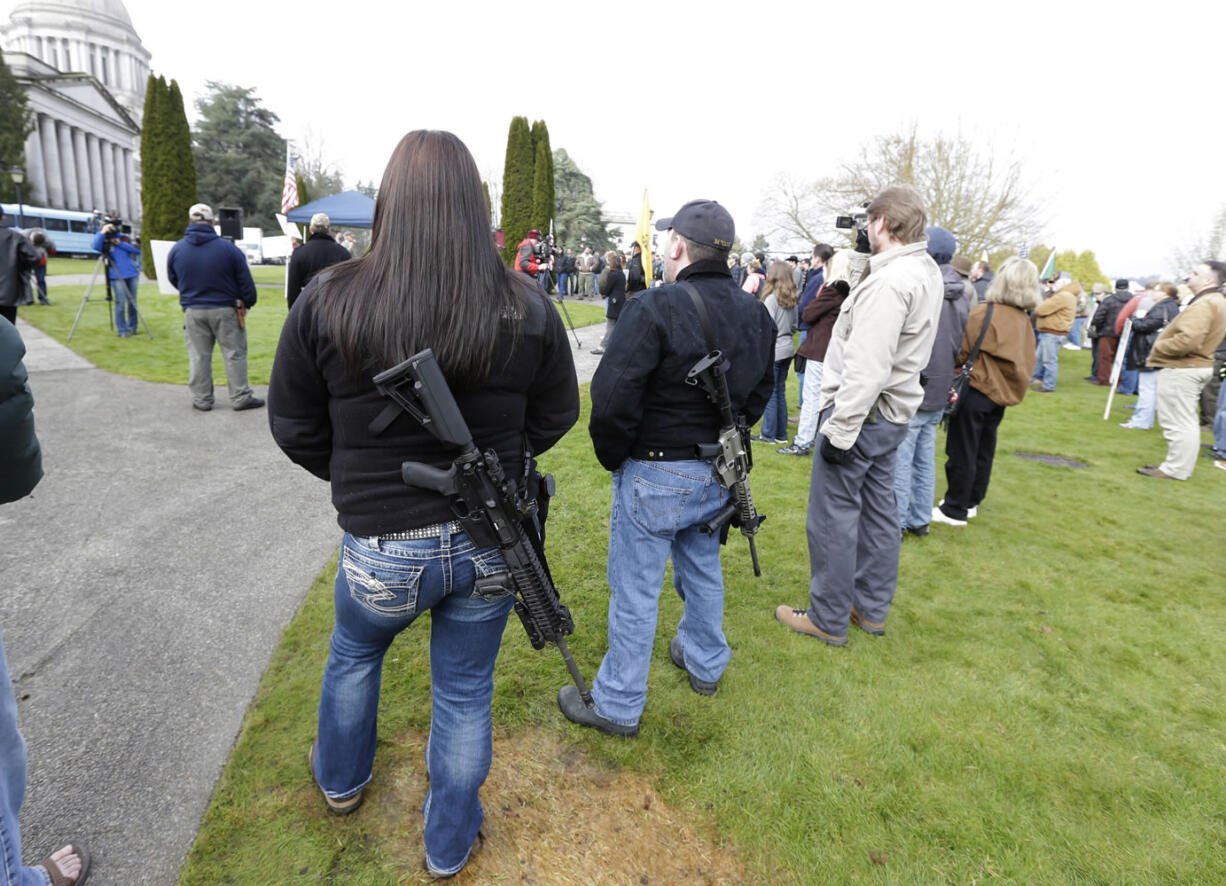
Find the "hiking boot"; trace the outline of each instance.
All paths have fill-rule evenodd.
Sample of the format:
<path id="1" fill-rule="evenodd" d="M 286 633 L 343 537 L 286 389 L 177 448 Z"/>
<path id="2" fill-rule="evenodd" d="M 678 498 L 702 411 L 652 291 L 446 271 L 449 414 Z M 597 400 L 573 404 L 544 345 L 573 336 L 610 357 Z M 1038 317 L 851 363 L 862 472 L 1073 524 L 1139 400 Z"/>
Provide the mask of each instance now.
<path id="1" fill-rule="evenodd" d="M 777 453 L 785 455 L 800 456 L 812 456 L 812 445 L 801 445 L 794 443 L 777 449 Z"/>
<path id="2" fill-rule="evenodd" d="M 851 623 L 870 635 L 877 636 L 884 636 L 885 632 L 885 627 L 884 623 L 878 623 L 867 620 L 852 606 L 850 617 Z"/>
<path id="3" fill-rule="evenodd" d="M 588 707 L 583 701 L 577 688 L 572 684 L 567 684 L 560 689 L 558 695 L 558 705 L 565 717 L 572 722 L 598 730 L 612 736 L 624 738 L 632 738 L 638 735 L 639 728 L 637 724 L 630 726 L 615 723 L 599 715 L 593 707 Z"/>
<path id="4" fill-rule="evenodd" d="M 819 628 L 813 623 L 804 609 L 794 609 L 786 605 L 779 605 L 775 612 L 775 618 L 794 631 L 820 640 L 830 646 L 842 647 L 848 643 L 845 635 L 841 637 L 827 633 Z"/>
<path id="5" fill-rule="evenodd" d="M 674 636 L 670 642 L 669 647 L 670 658 L 674 665 L 688 674 L 692 690 L 698 694 L 706 696 L 714 695 L 718 687 L 718 681 L 714 682 L 704 681 L 699 679 L 689 672 L 685 664 L 682 646 L 679 637 Z"/>
<path id="6" fill-rule="evenodd" d="M 1162 470 L 1158 467 L 1152 467 L 1149 466 L 1137 469 L 1137 473 L 1148 477 L 1160 479 L 1176 479 Z"/>

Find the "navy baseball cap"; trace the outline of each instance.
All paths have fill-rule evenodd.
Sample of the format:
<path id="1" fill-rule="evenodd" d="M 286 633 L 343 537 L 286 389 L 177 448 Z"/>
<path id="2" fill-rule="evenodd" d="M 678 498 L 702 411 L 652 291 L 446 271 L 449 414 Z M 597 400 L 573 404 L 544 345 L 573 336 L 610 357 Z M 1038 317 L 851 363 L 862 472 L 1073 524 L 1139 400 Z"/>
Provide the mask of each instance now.
<path id="1" fill-rule="evenodd" d="M 655 226 L 658 231 L 666 231 L 671 228 L 693 242 L 722 250 L 731 249 L 735 236 L 734 222 L 727 210 L 715 201 L 699 199 L 691 201 L 682 206 L 674 216 L 659 219 Z"/>

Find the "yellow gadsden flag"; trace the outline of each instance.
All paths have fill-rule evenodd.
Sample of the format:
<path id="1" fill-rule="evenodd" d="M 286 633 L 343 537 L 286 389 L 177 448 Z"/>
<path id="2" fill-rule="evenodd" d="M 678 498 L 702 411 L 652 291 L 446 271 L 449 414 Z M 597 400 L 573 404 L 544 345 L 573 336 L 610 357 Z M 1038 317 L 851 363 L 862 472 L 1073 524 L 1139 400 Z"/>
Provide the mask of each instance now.
<path id="1" fill-rule="evenodd" d="M 649 206 L 648 192 L 645 188 L 642 206 L 635 234 L 637 241 L 641 248 L 641 259 L 644 272 L 644 281 L 650 286 L 652 278 L 651 229 L 651 212 Z"/>

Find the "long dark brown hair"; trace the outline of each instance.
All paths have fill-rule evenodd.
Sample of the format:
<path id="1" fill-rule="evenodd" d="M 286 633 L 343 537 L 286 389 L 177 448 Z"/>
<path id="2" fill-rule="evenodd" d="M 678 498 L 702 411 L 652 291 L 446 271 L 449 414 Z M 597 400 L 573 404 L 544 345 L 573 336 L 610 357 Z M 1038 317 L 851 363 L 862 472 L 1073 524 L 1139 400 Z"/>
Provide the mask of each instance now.
<path id="1" fill-rule="evenodd" d="M 465 388 L 482 382 L 491 372 L 503 323 L 511 324 L 517 338 L 534 288 L 526 276 L 516 275 L 505 266 L 495 248 L 479 172 L 468 148 L 450 132 L 420 130 L 408 133 L 396 147 L 387 166 L 377 195 L 370 250 L 364 257 L 337 265 L 321 283 L 315 297 L 319 312 L 347 370 L 354 375 L 390 367 L 429 346 L 449 380 Z"/>

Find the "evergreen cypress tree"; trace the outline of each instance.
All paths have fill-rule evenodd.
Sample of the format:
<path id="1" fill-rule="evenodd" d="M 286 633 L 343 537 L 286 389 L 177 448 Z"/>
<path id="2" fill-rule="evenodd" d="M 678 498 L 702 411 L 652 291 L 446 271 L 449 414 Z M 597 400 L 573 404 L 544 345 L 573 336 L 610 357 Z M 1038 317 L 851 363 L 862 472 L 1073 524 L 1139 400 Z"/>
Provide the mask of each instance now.
<path id="1" fill-rule="evenodd" d="M 504 259 L 509 265 L 513 262 L 519 244 L 532 226 L 534 156 L 532 138 L 526 117 L 518 116 L 513 118 L 510 125 L 504 167 L 501 217 L 505 238 Z"/>
<path id="2" fill-rule="evenodd" d="M 142 240 L 146 243 L 156 240 L 177 240 L 181 238 L 187 223 L 187 211 L 196 200 L 196 173 L 191 148 L 191 137 L 180 88 L 173 79 L 168 86 L 164 77 L 150 74 L 147 84 L 141 139 Z M 143 272 L 152 279 L 155 271 L 150 248 L 142 250 Z"/>
<path id="3" fill-rule="evenodd" d="M 532 227 L 538 228 L 543 235 L 549 232 L 554 210 L 555 190 L 553 159 L 547 127 L 544 121 L 536 121 L 531 130 L 534 149 L 534 166 L 532 216 Z"/>
<path id="4" fill-rule="evenodd" d="M 17 80 L 0 55 L 0 196 L 7 202 L 13 201 L 16 195 L 16 188 L 8 174 L 8 170 L 14 166 L 19 166 L 28 173 L 24 156 L 24 143 L 34 126 L 33 116 L 27 101 L 25 90 Z M 45 199 L 45 195 L 35 195 L 31 186 L 23 187 L 23 201 L 29 203 L 39 199 Z"/>
<path id="5" fill-rule="evenodd" d="M 147 243 L 155 239 L 164 239 L 168 220 L 165 187 L 168 172 L 169 158 L 165 142 L 166 126 L 164 125 L 168 96 L 165 79 L 152 73 L 148 76 L 142 122 L 140 153 L 141 171 L 142 241 Z M 147 277 L 153 278 L 155 274 L 152 250 L 146 247 L 142 252 L 142 270 Z"/>

